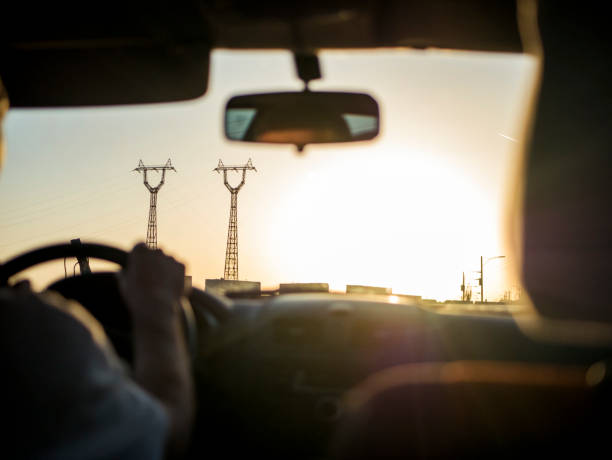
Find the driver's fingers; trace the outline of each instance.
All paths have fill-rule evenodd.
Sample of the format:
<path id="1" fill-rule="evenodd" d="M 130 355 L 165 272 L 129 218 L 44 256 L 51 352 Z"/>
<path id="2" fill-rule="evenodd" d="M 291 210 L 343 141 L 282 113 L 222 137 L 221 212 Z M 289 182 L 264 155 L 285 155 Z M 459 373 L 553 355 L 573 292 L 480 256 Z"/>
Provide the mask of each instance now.
<path id="1" fill-rule="evenodd" d="M 134 246 L 131 252 L 133 254 L 164 254 L 163 250 L 159 248 L 151 249 L 147 247 L 145 243 L 141 242 Z"/>
<path id="2" fill-rule="evenodd" d="M 133 247 L 132 252 L 134 253 L 139 252 L 143 252 L 148 250 L 148 249 L 145 243 L 141 242 L 140 242 Z"/>
<path id="3" fill-rule="evenodd" d="M 182 281 L 184 277 L 185 268 L 184 264 L 175 259 L 173 256 L 165 254 L 161 249 L 153 250 L 148 249 L 144 244 L 137 244 L 128 257 L 128 262 L 126 267 L 122 272 L 122 276 L 139 273 L 141 279 L 149 278 L 170 277 L 179 277 Z"/>
<path id="4" fill-rule="evenodd" d="M 29 280 L 19 280 L 13 287 L 14 290 L 20 293 L 27 293 L 31 292 L 31 286 Z"/>

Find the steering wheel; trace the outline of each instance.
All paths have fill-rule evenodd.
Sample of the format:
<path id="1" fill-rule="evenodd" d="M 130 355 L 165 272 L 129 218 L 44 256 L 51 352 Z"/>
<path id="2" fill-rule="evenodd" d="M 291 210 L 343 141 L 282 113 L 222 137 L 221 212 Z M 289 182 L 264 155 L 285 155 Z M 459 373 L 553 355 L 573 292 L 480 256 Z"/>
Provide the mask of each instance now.
<path id="1" fill-rule="evenodd" d="M 111 272 L 100 272 L 79 275 L 54 282 L 47 288 L 58 292 L 66 298 L 78 301 L 101 323 L 119 355 L 128 363 L 132 364 L 132 342 L 131 338 L 132 324 L 130 315 L 119 290 L 116 274 Z M 43 247 L 22 254 L 0 265 L 0 287 L 8 285 L 8 280 L 14 275 L 37 264 L 58 259 L 81 256 L 95 258 L 116 263 L 123 269 L 127 266 L 128 254 L 121 249 L 99 244 L 84 243 L 79 246 L 64 244 Z M 187 342 L 192 357 L 196 357 L 198 337 L 198 325 L 203 326 L 214 327 L 228 319 L 231 314 L 231 307 L 220 298 L 194 287 L 187 297 L 181 303 L 181 313 Z"/>

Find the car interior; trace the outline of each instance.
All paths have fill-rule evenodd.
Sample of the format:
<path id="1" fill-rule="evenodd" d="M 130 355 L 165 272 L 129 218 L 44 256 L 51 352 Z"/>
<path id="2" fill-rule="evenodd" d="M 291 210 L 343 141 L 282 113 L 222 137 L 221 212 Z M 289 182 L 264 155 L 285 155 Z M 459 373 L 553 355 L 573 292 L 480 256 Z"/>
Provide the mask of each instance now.
<path id="1" fill-rule="evenodd" d="M 606 455 L 611 397 L 612 311 L 609 300 L 612 252 L 609 188 L 612 139 L 612 49 L 604 7 L 597 2 L 450 0 L 312 1 L 279 5 L 265 2 L 191 0 L 183 2 L 109 2 L 76 10 L 72 5 L 16 3 L 2 6 L 0 34 L 0 77 L 14 110 L 171 103 L 208 97 L 213 50 L 289 51 L 301 89 L 272 92 L 255 87 L 250 94 L 237 94 L 213 110 L 224 120 L 224 137 L 232 143 L 291 145 L 296 156 L 309 156 L 320 144 L 369 142 L 381 134 L 386 109 L 376 96 L 351 87 L 317 91 L 315 82 L 326 78 L 317 56 L 326 50 L 366 50 L 370 52 L 403 49 L 531 55 L 538 63 L 533 93 L 523 121 L 524 139 L 506 224 L 524 292 L 519 309 L 496 312 L 438 308 L 388 295 L 265 292 L 219 295 L 194 286 L 182 308 L 197 387 L 198 410 L 188 458 L 260 456 L 264 458 L 455 458 Z M 131 363 L 130 316 L 120 296 L 113 272 L 96 272 L 58 278 L 47 287 L 79 302 L 101 322 L 121 359 Z M 125 267 L 127 252 L 95 241 L 39 246 L 0 261 L 0 286 L 12 285 L 17 275 L 36 264 L 71 257 L 95 258 Z"/>

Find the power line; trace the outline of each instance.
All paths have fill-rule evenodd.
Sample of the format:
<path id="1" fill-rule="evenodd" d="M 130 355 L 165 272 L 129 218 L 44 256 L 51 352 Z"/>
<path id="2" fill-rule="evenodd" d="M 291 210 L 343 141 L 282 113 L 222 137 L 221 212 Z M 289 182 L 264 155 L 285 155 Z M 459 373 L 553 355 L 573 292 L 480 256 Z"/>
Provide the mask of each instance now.
<path id="1" fill-rule="evenodd" d="M 67 191 L 63 189 L 54 196 L 51 196 L 42 201 L 36 196 L 30 197 L 31 201 L 25 198 L 19 199 L 13 207 L 6 207 L 2 206 L 3 217 L 8 221 L 8 225 L 13 225 L 13 222 L 24 219 L 29 220 L 32 214 L 36 214 L 35 219 L 37 216 L 49 214 L 54 215 L 60 210 L 72 208 L 84 205 L 97 200 L 102 196 L 107 196 L 109 189 L 116 193 L 129 187 L 129 184 L 119 188 L 114 185 L 123 181 L 115 179 L 116 180 L 105 181 L 92 192 L 86 193 L 79 189 L 77 193 L 67 197 L 66 195 Z M 7 226 L 6 222 L 2 222 L 2 227 Z"/>
<path id="2" fill-rule="evenodd" d="M 97 223 L 101 221 L 107 222 L 111 220 L 105 217 L 117 217 L 117 210 L 123 210 L 125 205 L 118 203 L 117 205 L 107 210 L 107 212 L 99 213 L 95 221 L 88 220 L 75 222 L 71 222 L 56 228 L 49 228 L 48 224 L 32 227 L 35 229 L 45 229 L 37 233 L 30 234 L 25 237 L 10 241 L 3 241 L 0 245 L 0 249 L 17 245 L 37 239 L 44 238 L 48 240 L 55 238 L 58 239 L 65 239 L 77 231 L 83 236 L 87 238 L 98 235 L 108 235 L 109 232 L 128 227 L 138 221 L 139 217 L 135 217 L 101 227 Z M 180 197 L 170 201 L 167 205 L 174 210 L 189 205 L 194 211 L 201 212 L 200 208 L 197 209 L 193 208 L 188 196 L 190 192 L 184 192 Z"/>

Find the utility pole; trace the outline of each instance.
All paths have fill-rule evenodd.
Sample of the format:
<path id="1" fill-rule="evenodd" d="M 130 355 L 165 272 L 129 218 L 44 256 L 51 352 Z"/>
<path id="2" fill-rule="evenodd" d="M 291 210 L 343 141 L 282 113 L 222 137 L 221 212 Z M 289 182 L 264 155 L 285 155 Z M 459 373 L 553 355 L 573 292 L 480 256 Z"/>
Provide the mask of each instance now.
<path id="1" fill-rule="evenodd" d="M 231 194 L 230 215 L 229 221 L 224 270 L 224 280 L 238 280 L 238 244 L 237 221 L 237 194 L 245 183 L 246 176 L 246 172 L 252 170 L 257 171 L 250 158 L 245 165 L 231 166 L 225 166 L 220 159 L 218 165 L 213 171 L 220 173 L 223 172 L 224 184 Z M 227 176 L 227 171 L 242 172 L 242 178 L 240 183 L 234 187 L 229 184 Z"/>
<path id="2" fill-rule="evenodd" d="M 165 182 L 165 173 L 169 170 L 176 172 L 175 168 L 172 166 L 170 158 L 165 165 L 161 165 L 147 166 L 143 164 L 142 160 L 139 160 L 138 167 L 132 170 L 143 173 L 143 183 L 150 193 L 150 201 L 149 214 L 146 243 L 147 247 L 151 249 L 157 249 L 157 216 L 156 212 L 157 204 L 157 194 Z M 148 181 L 147 174 L 148 171 L 152 171 L 161 172 L 161 179 L 157 186 L 151 186 Z"/>
<path id="3" fill-rule="evenodd" d="M 481 293 L 481 303 L 484 303 L 485 299 L 484 298 L 484 273 L 483 269 L 485 264 L 492 260 L 504 258 L 506 257 L 502 255 L 500 256 L 496 256 L 488 258 L 485 261 L 482 255 L 480 258 L 480 276 L 479 281 Z"/>
<path id="4" fill-rule="evenodd" d="M 481 291 L 481 303 L 484 303 L 484 281 L 483 262 L 483 256 L 481 256 L 480 259 L 480 279 L 479 279 Z"/>
<path id="5" fill-rule="evenodd" d="M 462 296 L 461 300 L 465 302 L 467 301 L 467 302 L 471 301 L 472 295 L 472 288 L 471 284 L 466 284 L 465 272 L 462 272 L 462 282 L 461 286 Z"/>

